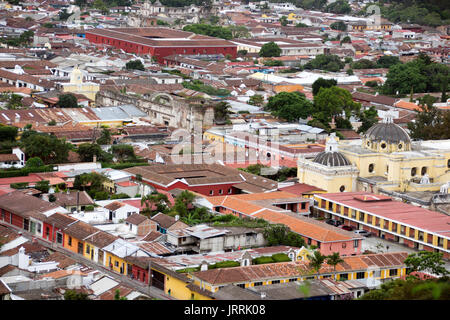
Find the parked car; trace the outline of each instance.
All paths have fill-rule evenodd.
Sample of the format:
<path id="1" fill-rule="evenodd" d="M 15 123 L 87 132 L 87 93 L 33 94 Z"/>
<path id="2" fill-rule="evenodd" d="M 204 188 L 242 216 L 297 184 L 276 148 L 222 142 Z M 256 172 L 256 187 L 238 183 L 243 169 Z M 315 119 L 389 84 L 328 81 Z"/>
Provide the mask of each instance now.
<path id="1" fill-rule="evenodd" d="M 342 224 L 342 222 L 337 220 L 330 219 L 326 221 L 326 223 L 337 227 Z"/>
<path id="2" fill-rule="evenodd" d="M 353 231 L 354 229 L 355 228 L 351 226 L 343 225 L 341 228 L 344 230 L 349 231 Z"/>
<path id="3" fill-rule="evenodd" d="M 358 235 L 361 235 L 365 237 L 370 237 L 371 233 L 365 230 L 355 230 L 354 233 Z"/>

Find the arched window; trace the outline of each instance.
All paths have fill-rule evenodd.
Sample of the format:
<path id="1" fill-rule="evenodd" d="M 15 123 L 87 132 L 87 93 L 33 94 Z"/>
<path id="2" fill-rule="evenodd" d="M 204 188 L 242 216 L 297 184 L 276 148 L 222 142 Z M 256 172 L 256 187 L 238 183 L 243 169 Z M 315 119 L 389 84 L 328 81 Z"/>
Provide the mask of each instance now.
<path id="1" fill-rule="evenodd" d="M 370 164 L 369 165 L 368 169 L 369 173 L 375 172 L 374 171 L 374 166 L 376 166 L 372 163 Z"/>
<path id="2" fill-rule="evenodd" d="M 341 191 L 339 192 L 344 192 L 345 191 L 345 187 L 346 186 L 342 185 L 339 190 Z"/>
<path id="3" fill-rule="evenodd" d="M 411 176 L 413 176 L 414 177 L 417 173 L 417 168 L 415 167 L 414 166 L 411 170 Z"/>
<path id="4" fill-rule="evenodd" d="M 422 176 L 426 174 L 427 172 L 427 167 L 422 167 L 421 172 L 421 174 Z"/>
<path id="5" fill-rule="evenodd" d="M 386 143 L 382 143 L 381 146 L 382 149 L 386 149 L 387 146 Z"/>

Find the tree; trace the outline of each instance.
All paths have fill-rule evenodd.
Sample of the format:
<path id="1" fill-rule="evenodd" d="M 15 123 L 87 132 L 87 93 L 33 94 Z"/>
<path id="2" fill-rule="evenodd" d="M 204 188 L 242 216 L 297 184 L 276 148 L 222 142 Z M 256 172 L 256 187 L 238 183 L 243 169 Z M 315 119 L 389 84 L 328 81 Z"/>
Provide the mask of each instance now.
<path id="1" fill-rule="evenodd" d="M 38 157 L 32 157 L 26 161 L 26 167 L 34 168 L 36 167 L 40 167 L 44 165 L 43 161 Z"/>
<path id="2" fill-rule="evenodd" d="M 334 271 L 336 271 L 336 266 L 340 263 L 344 262 L 344 261 L 340 256 L 339 252 L 334 252 L 334 253 L 328 256 L 327 256 L 326 260 L 327 264 L 333 266 Z"/>
<path id="3" fill-rule="evenodd" d="M 126 160 L 135 160 L 136 158 L 133 147 L 131 145 L 123 144 L 116 144 L 118 145 L 113 145 L 111 148 L 111 153 L 120 161 L 118 162 L 122 162 Z"/>
<path id="4" fill-rule="evenodd" d="M 333 2 L 326 6 L 325 11 L 327 12 L 339 14 L 346 14 L 351 13 L 351 8 L 347 1 L 342 0 L 338 0 L 334 2 Z"/>
<path id="5" fill-rule="evenodd" d="M 192 24 L 184 27 L 183 26 L 183 31 L 192 32 L 198 34 L 206 35 L 208 36 L 220 38 L 227 40 L 229 40 L 233 38 L 233 34 L 231 30 L 228 28 L 220 26 L 216 26 L 208 24 Z M 237 29 L 234 29 L 235 32 L 238 32 Z M 242 32 L 243 29 L 239 30 Z"/>
<path id="6" fill-rule="evenodd" d="M 262 95 L 256 94 L 252 96 L 251 96 L 248 103 L 251 105 L 260 106 L 262 106 L 264 102 L 264 97 Z"/>
<path id="7" fill-rule="evenodd" d="M 71 289 L 64 291 L 64 300 L 90 300 L 87 294 L 81 292 L 77 292 L 74 290 L 69 290 Z"/>
<path id="8" fill-rule="evenodd" d="M 351 69 L 347 69 L 346 73 L 348 74 L 346 75 L 352 76 L 350 75 L 354 75 L 353 69 L 349 68 Z"/>
<path id="9" fill-rule="evenodd" d="M 346 43 L 350 43 L 352 42 L 350 37 L 349 36 L 345 36 L 340 42 L 340 44 Z"/>
<path id="10" fill-rule="evenodd" d="M 131 60 L 127 62 L 125 66 L 126 70 L 138 70 L 145 71 L 145 68 L 141 60 L 137 59 L 138 60 Z"/>
<path id="11" fill-rule="evenodd" d="M 48 180 L 41 180 L 36 183 L 34 188 L 44 193 L 48 193 L 50 187 L 49 182 Z"/>
<path id="12" fill-rule="evenodd" d="M 98 160 L 101 156 L 103 151 L 99 145 L 95 143 L 83 143 L 78 146 L 77 152 L 79 155 L 82 162 L 89 162 L 93 161 L 93 157 L 96 156 Z"/>
<path id="13" fill-rule="evenodd" d="M 309 267 L 314 271 L 317 273 L 320 269 L 322 265 L 325 261 L 327 257 L 326 256 L 321 254 L 320 251 L 316 250 L 317 251 L 314 251 L 313 255 L 308 255 L 309 263 Z"/>
<path id="14" fill-rule="evenodd" d="M 433 106 L 431 100 L 424 104 L 425 95 L 421 102 L 420 110 L 416 110 L 417 114 L 413 122 L 409 122 L 407 126 L 410 131 L 410 136 L 412 139 L 431 140 L 435 140 L 450 139 L 450 112 L 441 110 Z"/>
<path id="15" fill-rule="evenodd" d="M 337 85 L 337 80 L 335 79 L 326 79 L 319 77 L 312 85 L 312 92 L 314 96 L 319 92 L 320 88 L 329 88 Z"/>
<path id="16" fill-rule="evenodd" d="M 279 21 L 281 25 L 282 26 L 286 26 L 288 24 L 288 20 L 286 16 L 282 16 L 279 20 Z"/>
<path id="17" fill-rule="evenodd" d="M 57 105 L 61 108 L 77 108 L 78 106 L 78 101 L 74 94 L 68 93 L 66 94 L 62 94 L 58 96 L 58 100 Z"/>
<path id="18" fill-rule="evenodd" d="M 347 30 L 347 26 L 344 22 L 340 21 L 336 22 L 335 22 L 330 25 L 330 28 L 334 30 L 346 31 Z"/>
<path id="19" fill-rule="evenodd" d="M 244 49 L 245 50 L 238 50 L 237 53 L 239 55 L 243 55 L 243 56 L 247 55 L 248 51 Z"/>
<path id="20" fill-rule="evenodd" d="M 366 59 L 361 59 L 357 61 L 356 61 L 351 64 L 351 67 L 354 69 L 372 69 L 377 67 L 377 64 L 374 62 L 370 60 Z"/>
<path id="21" fill-rule="evenodd" d="M 296 233 L 292 232 L 286 225 L 282 224 L 270 224 L 264 228 L 263 234 L 269 246 L 285 245 L 287 246 L 302 247 L 305 245 L 304 241 L 302 237 Z"/>
<path id="22" fill-rule="evenodd" d="M 359 116 L 361 123 L 362 123 L 357 132 L 361 134 L 363 134 L 371 127 L 378 122 L 378 113 L 374 106 L 371 106 L 370 108 L 363 111 Z"/>
<path id="23" fill-rule="evenodd" d="M 270 97 L 267 104 L 266 103 L 265 109 L 271 112 L 274 116 L 279 117 L 285 119 L 290 122 L 294 121 L 298 121 L 299 118 L 306 119 L 310 115 L 312 111 L 313 105 L 308 99 L 306 99 L 305 95 L 299 92 L 280 92 L 274 96 Z"/>
<path id="24" fill-rule="evenodd" d="M 18 133 L 18 128 L 16 127 L 0 124 L 0 142 L 7 141 L 15 141 L 16 137 Z"/>
<path id="25" fill-rule="evenodd" d="M 155 210 L 151 209 L 155 206 L 156 211 L 159 212 L 163 212 L 167 211 L 167 209 L 168 197 L 164 194 L 162 194 L 157 192 L 155 193 L 149 194 L 141 198 L 141 205 L 145 205 L 148 211 L 155 211 Z"/>
<path id="26" fill-rule="evenodd" d="M 96 143 L 100 145 L 107 145 L 111 143 L 111 135 L 110 131 L 106 128 L 104 128 L 101 133 L 100 137 L 97 139 Z"/>
<path id="27" fill-rule="evenodd" d="M 193 193 L 187 190 L 184 190 L 184 191 L 180 193 L 181 194 L 177 196 L 175 200 L 174 209 L 180 216 L 181 217 L 187 216 L 189 210 L 192 206 L 195 196 Z"/>
<path id="28" fill-rule="evenodd" d="M 362 300 L 450 300 L 450 282 L 447 276 L 439 279 L 420 280 L 414 277 L 407 277 L 407 280 L 397 279 L 383 283 L 379 289 L 370 291 L 358 299 Z"/>
<path id="29" fill-rule="evenodd" d="M 295 27 L 302 28 L 306 28 L 310 27 L 306 24 L 300 22 L 296 24 Z"/>
<path id="30" fill-rule="evenodd" d="M 280 56 L 282 51 L 281 49 L 275 42 L 271 41 L 272 42 L 265 43 L 261 48 L 259 52 L 259 56 L 262 57 L 278 57 Z"/>
<path id="31" fill-rule="evenodd" d="M 304 68 L 310 70 L 317 69 L 324 70 L 332 72 L 336 72 L 342 69 L 345 65 L 345 63 L 341 61 L 339 57 L 336 55 L 331 55 L 319 54 L 312 60 L 305 64 Z"/>
<path id="32" fill-rule="evenodd" d="M 7 109 L 12 110 L 14 110 L 22 107 L 23 106 L 22 101 L 22 96 L 15 94 L 11 94 L 9 100 L 6 105 Z"/>
<path id="33" fill-rule="evenodd" d="M 247 38 L 251 37 L 250 33 L 248 28 L 242 25 L 229 25 L 228 28 L 232 35 L 232 38 Z"/>
<path id="34" fill-rule="evenodd" d="M 407 272 L 409 274 L 412 272 L 416 271 L 430 273 L 437 276 L 445 276 L 449 274 L 449 273 L 445 267 L 445 262 L 442 260 L 443 254 L 442 252 L 437 252 L 419 251 L 421 252 L 411 254 L 404 260 L 404 264 L 408 267 Z"/>
<path id="35" fill-rule="evenodd" d="M 381 68 L 390 68 L 392 65 L 399 64 L 401 63 L 398 57 L 394 56 L 390 56 L 384 55 L 386 56 L 381 56 L 376 62 L 378 67 Z"/>
<path id="36" fill-rule="evenodd" d="M 121 298 L 119 289 L 116 289 L 115 291 L 114 300 L 129 300 L 124 296 L 122 296 Z"/>
<path id="37" fill-rule="evenodd" d="M 354 102 L 351 94 L 346 90 L 335 86 L 328 88 L 321 88 L 316 96 L 314 96 L 314 109 L 315 111 L 313 115 L 314 119 L 318 120 L 328 127 L 333 117 L 345 115 L 347 119 L 352 115 L 359 114 L 361 104 Z"/>
<path id="38" fill-rule="evenodd" d="M 69 151 L 71 148 L 71 144 L 66 143 L 65 139 L 59 139 L 55 136 L 42 133 L 38 133 L 34 131 L 25 131 L 22 135 L 20 144 L 26 154 L 27 158 L 38 157 L 46 164 L 55 163 L 64 163 L 67 159 Z"/>
<path id="39" fill-rule="evenodd" d="M 229 113 L 230 113 L 229 109 L 231 106 L 226 102 L 222 101 L 214 105 L 214 119 L 217 121 L 227 121 L 229 118 Z"/>

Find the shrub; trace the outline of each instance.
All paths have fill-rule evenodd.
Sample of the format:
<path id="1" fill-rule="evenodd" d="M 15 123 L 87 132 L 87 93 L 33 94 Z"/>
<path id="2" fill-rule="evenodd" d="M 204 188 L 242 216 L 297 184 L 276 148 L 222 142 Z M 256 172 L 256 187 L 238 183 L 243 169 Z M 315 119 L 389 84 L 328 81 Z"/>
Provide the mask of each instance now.
<path id="1" fill-rule="evenodd" d="M 85 211 L 94 211 L 94 206 L 93 205 L 89 205 L 85 207 Z"/>
<path id="2" fill-rule="evenodd" d="M 234 267 L 240 266 L 240 263 L 236 261 L 227 260 L 229 261 L 224 261 L 218 262 L 212 265 L 210 265 L 209 264 L 208 269 L 225 268 Z"/>
<path id="3" fill-rule="evenodd" d="M 274 262 L 287 262 L 291 261 L 291 260 L 287 254 L 281 253 L 276 254 L 272 255 L 272 258 Z"/>
<path id="4" fill-rule="evenodd" d="M 14 183 L 10 184 L 10 187 L 14 189 L 22 189 L 28 187 L 28 182 L 24 182 L 20 183 Z"/>
<path id="5" fill-rule="evenodd" d="M 129 196 L 125 193 L 120 193 L 118 194 L 114 194 L 109 198 L 112 199 L 121 199 L 130 198 L 130 196 Z"/>
<path id="6" fill-rule="evenodd" d="M 253 258 L 252 263 L 257 265 L 262 264 L 272 263 L 275 261 L 271 258 L 273 257 L 259 257 L 254 259 Z"/>
<path id="7" fill-rule="evenodd" d="M 94 196 L 95 200 L 107 200 L 109 196 L 108 192 L 104 191 L 100 191 L 96 192 Z"/>

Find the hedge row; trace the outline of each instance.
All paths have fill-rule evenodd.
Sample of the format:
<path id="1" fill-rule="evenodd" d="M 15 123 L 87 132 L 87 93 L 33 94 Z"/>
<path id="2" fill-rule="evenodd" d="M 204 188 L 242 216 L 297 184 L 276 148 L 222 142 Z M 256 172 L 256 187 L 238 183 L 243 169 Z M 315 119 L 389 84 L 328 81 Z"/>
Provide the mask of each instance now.
<path id="1" fill-rule="evenodd" d="M 116 164 L 112 163 L 103 163 L 102 161 L 102 168 L 110 168 L 119 170 L 137 166 L 148 166 L 149 164 L 148 162 L 132 163 L 120 163 Z"/>
<path id="2" fill-rule="evenodd" d="M 13 177 L 26 176 L 30 173 L 49 172 L 54 171 L 53 169 L 53 165 L 45 165 L 47 166 L 33 167 L 25 167 L 21 169 L 5 169 L 1 171 L 0 172 L 0 178 L 6 178 Z"/>

